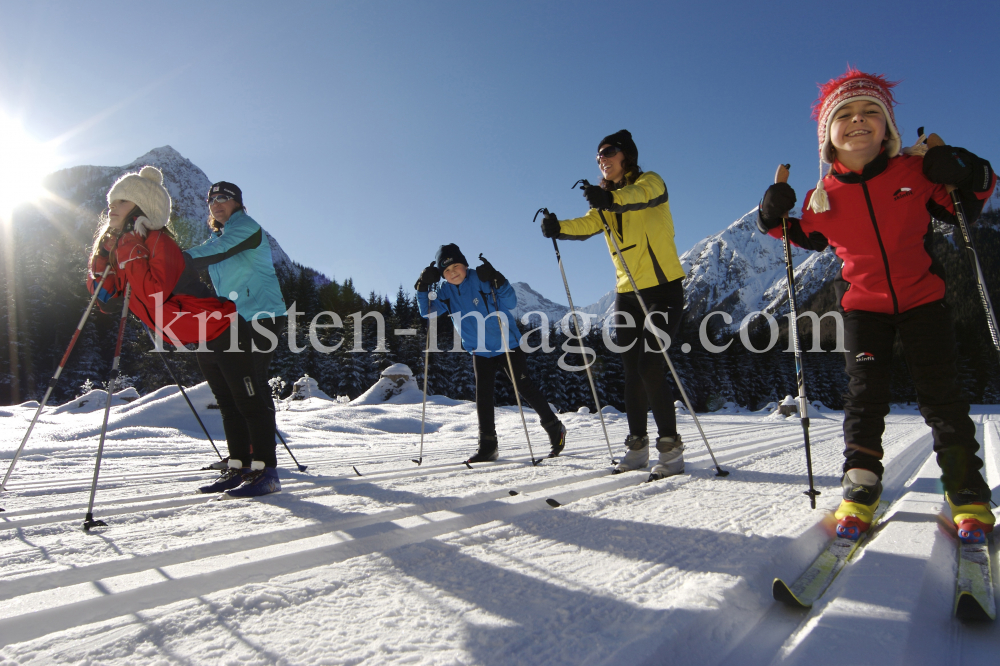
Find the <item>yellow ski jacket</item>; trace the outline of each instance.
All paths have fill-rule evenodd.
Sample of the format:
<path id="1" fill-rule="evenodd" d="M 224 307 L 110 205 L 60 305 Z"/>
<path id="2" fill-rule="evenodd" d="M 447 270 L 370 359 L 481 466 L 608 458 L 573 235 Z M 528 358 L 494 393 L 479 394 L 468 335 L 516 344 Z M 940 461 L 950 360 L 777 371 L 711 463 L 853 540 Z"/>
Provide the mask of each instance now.
<path id="1" fill-rule="evenodd" d="M 607 211 L 592 209 L 583 217 L 560 221 L 560 240 L 584 240 L 605 231 L 601 213 L 614 233 L 625 260 L 639 289 L 645 289 L 684 277 L 684 272 L 679 260 L 674 239 L 675 234 L 669 206 L 667 189 L 661 177 L 654 172 L 645 172 L 638 177 L 635 182 L 612 192 L 613 206 Z M 632 288 L 620 259 L 616 254 L 612 240 L 604 233 L 616 269 L 618 293 L 632 292 Z"/>

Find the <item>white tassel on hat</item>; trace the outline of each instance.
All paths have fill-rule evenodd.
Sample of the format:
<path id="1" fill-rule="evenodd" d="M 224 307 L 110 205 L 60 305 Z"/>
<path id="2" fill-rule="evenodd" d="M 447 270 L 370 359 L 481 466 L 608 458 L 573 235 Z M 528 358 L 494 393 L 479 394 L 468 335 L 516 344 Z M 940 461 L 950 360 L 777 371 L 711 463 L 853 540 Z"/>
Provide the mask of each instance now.
<path id="1" fill-rule="evenodd" d="M 824 185 L 823 164 L 821 161 L 820 166 L 820 178 L 815 189 L 810 197 L 808 207 L 812 212 L 817 214 L 826 212 L 830 210 L 829 201 Z"/>

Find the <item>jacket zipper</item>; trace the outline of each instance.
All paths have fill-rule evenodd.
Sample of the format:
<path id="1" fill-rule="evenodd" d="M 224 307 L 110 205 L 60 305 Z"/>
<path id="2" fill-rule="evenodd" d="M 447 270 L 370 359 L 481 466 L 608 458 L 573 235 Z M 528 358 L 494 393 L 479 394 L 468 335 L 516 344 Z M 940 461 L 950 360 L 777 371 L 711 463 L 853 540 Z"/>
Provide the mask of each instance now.
<path id="1" fill-rule="evenodd" d="M 883 244 L 869 192 L 865 181 L 863 179 L 861 183 L 865 197 L 870 216 L 879 246 L 883 261 L 889 289 L 893 304 L 893 310 L 894 314 L 899 314 L 899 309 L 898 300 L 892 284 L 890 269 L 886 251 Z"/>

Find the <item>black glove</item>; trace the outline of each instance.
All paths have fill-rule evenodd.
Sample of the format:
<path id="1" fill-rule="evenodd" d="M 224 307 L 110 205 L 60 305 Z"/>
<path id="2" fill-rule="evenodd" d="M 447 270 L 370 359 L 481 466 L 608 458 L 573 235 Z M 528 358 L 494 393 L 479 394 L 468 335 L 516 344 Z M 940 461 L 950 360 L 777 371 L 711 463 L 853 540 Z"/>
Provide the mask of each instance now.
<path id="1" fill-rule="evenodd" d="M 922 169 L 925 177 L 934 184 L 953 185 L 959 189 L 974 192 L 983 192 L 988 190 L 991 184 L 993 171 L 989 162 L 962 148 L 945 145 L 930 148 L 924 156 Z"/>
<path id="2" fill-rule="evenodd" d="M 542 235 L 547 238 L 557 238 L 561 232 L 561 226 L 559 221 L 554 213 L 549 212 L 544 215 L 541 225 Z"/>
<path id="3" fill-rule="evenodd" d="M 782 218 L 786 218 L 796 203 L 797 198 L 793 188 L 786 183 L 774 183 L 766 191 L 759 208 L 759 226 L 763 229 L 770 229 L 781 226 Z"/>
<path id="4" fill-rule="evenodd" d="M 478 279 L 483 282 L 492 284 L 494 288 L 498 288 L 503 284 L 507 282 L 507 279 L 488 262 L 484 258 L 483 264 L 475 269 Z"/>
<path id="5" fill-rule="evenodd" d="M 613 204 L 613 199 L 611 193 L 598 186 L 592 185 L 588 185 L 583 188 L 583 195 L 593 209 L 608 210 Z"/>
<path id="6" fill-rule="evenodd" d="M 428 267 L 424 268 L 415 285 L 415 290 L 419 292 L 426 292 L 429 290 L 430 286 L 440 281 L 441 277 L 441 272 L 435 265 L 436 262 L 432 262 Z"/>

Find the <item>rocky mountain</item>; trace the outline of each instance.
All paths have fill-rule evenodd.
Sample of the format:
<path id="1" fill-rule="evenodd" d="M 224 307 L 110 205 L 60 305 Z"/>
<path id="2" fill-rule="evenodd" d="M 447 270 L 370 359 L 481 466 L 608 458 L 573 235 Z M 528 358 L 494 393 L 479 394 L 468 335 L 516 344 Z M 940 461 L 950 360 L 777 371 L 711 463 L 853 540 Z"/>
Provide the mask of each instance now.
<path id="1" fill-rule="evenodd" d="M 704 239 L 679 257 L 687 275 L 685 282 L 685 306 L 687 322 L 698 322 L 713 311 L 724 311 L 732 317 L 732 325 L 722 325 L 722 316 L 712 320 L 722 328 L 737 330 L 745 317 L 751 312 L 764 311 L 777 316 L 788 312 L 786 266 L 782 241 L 760 233 L 756 226 L 757 209 L 755 208 L 721 232 Z M 797 303 L 805 304 L 831 280 L 836 276 L 842 264 L 830 248 L 819 254 L 792 246 L 792 261 L 794 266 Z"/>
<path id="2" fill-rule="evenodd" d="M 526 282 L 516 282 L 512 284 L 518 298 L 518 305 L 514 313 L 519 320 L 526 313 L 542 312 L 551 324 L 557 324 L 569 311 L 569 306 L 554 302 L 532 289 Z M 600 326 L 606 317 L 611 314 L 614 308 L 615 292 L 611 290 L 595 303 L 585 306 L 577 305 L 579 311 L 593 315 L 590 321 L 592 326 Z M 535 315 L 529 319 L 534 327 L 538 325 L 539 317 Z"/>
<path id="3" fill-rule="evenodd" d="M 84 226 L 89 229 L 96 227 L 97 216 L 106 208 L 106 193 L 119 177 L 128 172 L 135 172 L 145 165 L 157 166 L 164 174 L 164 183 L 172 198 L 172 225 L 185 228 L 180 234 L 192 243 L 200 243 L 208 237 L 209 231 L 205 223 L 206 215 L 205 195 L 211 183 L 203 171 L 171 147 L 164 146 L 152 150 L 123 166 L 77 166 L 55 172 L 44 179 L 44 186 L 53 196 L 56 204 L 43 202 L 42 206 L 47 209 L 57 207 L 73 218 L 78 228 Z M 32 216 L 32 209 L 22 207 L 16 216 L 21 219 Z"/>
<path id="4" fill-rule="evenodd" d="M 20 222 L 27 222 L 32 215 L 69 217 L 76 229 L 90 232 L 97 227 L 97 218 L 106 207 L 106 193 L 114 182 L 123 174 L 137 171 L 146 165 L 155 166 L 163 172 L 165 185 L 172 198 L 172 214 L 171 227 L 183 249 L 199 244 L 209 237 L 210 231 L 206 223 L 207 217 L 205 194 L 213 181 L 195 164 L 168 145 L 153 149 L 124 166 L 76 166 L 53 173 L 45 179 L 44 186 L 53 194 L 53 201 L 42 204 L 40 209 L 21 208 L 17 216 Z M 287 271 L 297 276 L 305 269 L 319 288 L 330 281 L 326 276 L 292 261 L 272 235 L 268 234 L 276 269 Z"/>

